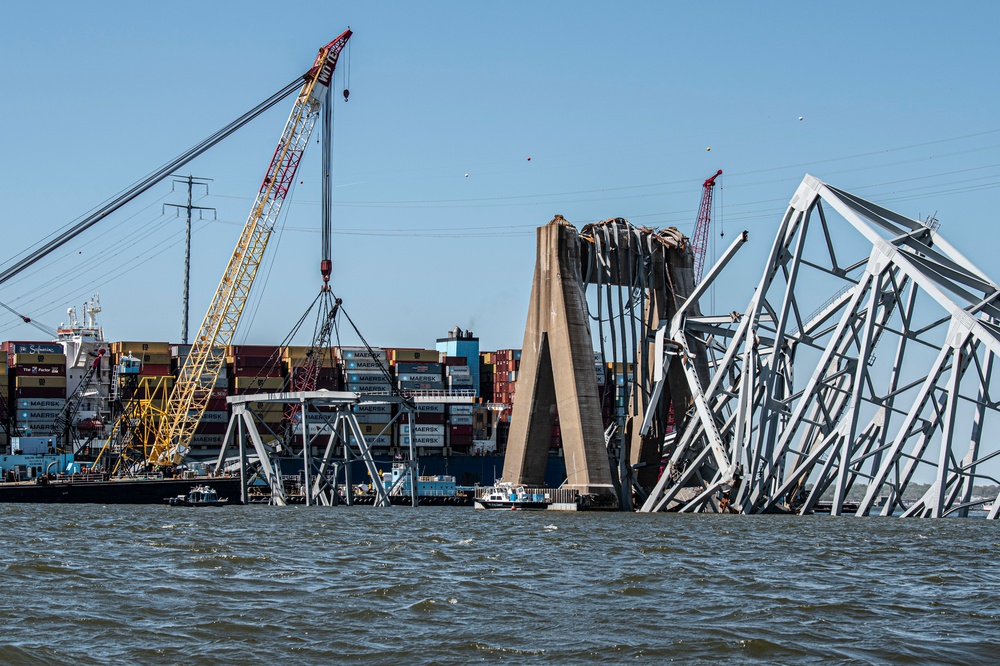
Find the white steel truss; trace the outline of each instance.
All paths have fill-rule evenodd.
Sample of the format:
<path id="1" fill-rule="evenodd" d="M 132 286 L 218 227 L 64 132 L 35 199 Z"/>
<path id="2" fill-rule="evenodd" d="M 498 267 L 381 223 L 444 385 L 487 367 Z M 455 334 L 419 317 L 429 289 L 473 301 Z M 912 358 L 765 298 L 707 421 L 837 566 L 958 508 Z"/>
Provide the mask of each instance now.
<path id="1" fill-rule="evenodd" d="M 248 503 L 248 482 L 253 475 L 268 487 L 270 504 L 282 506 L 294 503 L 329 506 L 338 503 L 336 495 L 342 470 L 346 491 L 344 500 L 349 506 L 352 502 L 351 460 L 363 462 L 370 480 L 375 506 L 391 506 L 389 491 L 380 480 L 381 476 L 373 458 L 371 448 L 354 411 L 354 406 L 390 403 L 399 406 L 397 413 L 385 427 L 383 433 L 397 422 L 407 422 L 412 433 L 414 413 L 404 399 L 393 396 L 374 396 L 349 392 L 318 390 L 313 391 L 232 396 L 226 399 L 232 407 L 232 413 L 216 465 L 217 473 L 223 470 L 228 452 L 235 446 L 239 455 L 239 467 L 243 488 L 243 503 Z M 293 437 L 292 450 L 284 450 L 285 443 L 272 436 L 267 443 L 259 433 L 252 406 L 258 404 L 299 404 L 299 424 L 302 437 Z M 300 458 L 304 479 L 299 496 L 291 496 L 281 472 L 281 458 Z M 418 488 L 416 450 L 411 437 L 407 462 L 411 488 Z M 254 465 L 249 462 L 246 447 L 248 439 L 256 455 Z M 321 446 L 324 452 L 315 459 L 311 453 L 313 446 Z M 411 504 L 417 506 L 417 493 L 411 493 Z M 320 426 L 314 434 L 312 425 Z"/>
<path id="2" fill-rule="evenodd" d="M 997 485 L 995 469 L 1000 468 L 1000 394 L 992 371 L 1000 346 L 998 285 L 940 236 L 935 221 L 915 221 L 806 175 L 791 199 L 755 290 L 745 311 L 694 316 L 687 309 L 722 273 L 747 236 L 739 237 L 657 338 L 665 362 L 681 362 L 693 397 L 687 428 L 664 446 L 665 470 L 640 510 L 813 513 L 921 516 L 966 515 L 992 501 L 988 518 L 996 518 L 1000 501 L 973 496 L 974 485 Z M 706 343 L 710 370 L 707 382 L 695 372 L 692 351 Z"/>

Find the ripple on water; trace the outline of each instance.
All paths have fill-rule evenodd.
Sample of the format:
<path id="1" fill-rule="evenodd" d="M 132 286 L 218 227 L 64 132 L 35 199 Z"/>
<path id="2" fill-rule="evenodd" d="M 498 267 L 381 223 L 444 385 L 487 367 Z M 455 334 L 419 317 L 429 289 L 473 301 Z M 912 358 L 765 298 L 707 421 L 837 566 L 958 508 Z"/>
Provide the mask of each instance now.
<path id="1" fill-rule="evenodd" d="M 3 663 L 212 663 L 257 660 L 324 663 L 365 662 L 461 663 L 478 661 L 621 662 L 847 663 L 993 661 L 1000 608 L 1000 575 L 994 568 L 995 526 L 984 521 L 915 521 L 616 514 L 504 514 L 455 508 L 382 511 L 370 508 L 227 507 L 226 512 L 170 514 L 158 507 L 8 506 L 0 517 L 6 547 L 0 550 L 0 620 L 5 626 Z"/>

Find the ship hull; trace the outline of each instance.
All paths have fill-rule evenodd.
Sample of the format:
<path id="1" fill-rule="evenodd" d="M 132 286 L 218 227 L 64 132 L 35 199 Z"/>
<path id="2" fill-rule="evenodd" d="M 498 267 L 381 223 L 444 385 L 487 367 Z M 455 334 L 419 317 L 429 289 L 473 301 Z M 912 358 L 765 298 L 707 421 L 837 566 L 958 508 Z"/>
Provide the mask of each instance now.
<path id="1" fill-rule="evenodd" d="M 230 503 L 240 503 L 231 499 L 241 497 L 240 479 L 236 477 L 199 477 L 195 479 L 157 479 L 73 482 L 55 482 L 40 484 L 31 482 L 13 483 L 0 483 L 0 503 L 65 503 L 98 504 L 165 504 L 167 498 L 185 494 L 196 484 L 209 483 L 223 496 L 230 498 Z"/>

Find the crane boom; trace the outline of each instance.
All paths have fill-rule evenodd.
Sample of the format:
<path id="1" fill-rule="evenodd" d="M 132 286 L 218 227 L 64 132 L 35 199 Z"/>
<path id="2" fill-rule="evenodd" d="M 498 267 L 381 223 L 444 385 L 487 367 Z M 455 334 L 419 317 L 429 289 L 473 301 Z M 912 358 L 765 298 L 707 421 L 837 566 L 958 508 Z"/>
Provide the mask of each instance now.
<path id="1" fill-rule="evenodd" d="M 707 250 L 709 229 L 711 221 L 711 212 L 714 188 L 717 177 L 723 173 L 721 169 L 711 177 L 705 180 L 703 184 L 703 193 L 695 228 L 691 243 L 694 256 L 694 278 L 695 284 L 700 283 L 703 273 Z"/>
<path id="2" fill-rule="evenodd" d="M 330 85 L 339 55 L 353 33 L 349 29 L 320 49 L 312 68 L 304 75 L 304 82 L 277 146 L 249 216 L 211 303 L 171 393 L 166 413 L 159 423 L 148 462 L 158 465 L 177 465 L 187 453 L 194 431 L 204 412 L 225 359 L 224 348 L 231 344 L 268 242 L 320 111 L 324 94 Z"/>

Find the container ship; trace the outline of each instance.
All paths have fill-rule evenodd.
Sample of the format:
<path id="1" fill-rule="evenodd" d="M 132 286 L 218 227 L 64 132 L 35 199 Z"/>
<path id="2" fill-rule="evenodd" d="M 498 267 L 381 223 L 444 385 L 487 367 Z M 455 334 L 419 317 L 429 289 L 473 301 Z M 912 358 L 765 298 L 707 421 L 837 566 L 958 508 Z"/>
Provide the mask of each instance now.
<path id="1" fill-rule="evenodd" d="M 227 397 L 293 390 L 307 354 L 318 352 L 303 346 L 235 345 L 219 350 L 226 360 L 212 390 L 209 402 L 192 438 L 184 478 L 112 480 L 99 452 L 112 435 L 113 425 L 128 403 L 165 408 L 176 376 L 192 347 L 163 341 L 107 341 L 95 318 L 100 309 L 96 298 L 85 306 L 85 318 L 79 322 L 71 307 L 69 324 L 60 328 L 55 341 L 3 341 L 0 407 L 3 430 L 0 443 L 0 501 L 158 502 L 186 491 L 219 457 L 230 415 Z M 448 475 L 463 487 L 491 486 L 500 477 L 521 356 L 520 349 L 481 350 L 478 337 L 456 327 L 430 347 L 334 347 L 318 351 L 325 358 L 314 388 L 385 395 L 394 390 L 426 398 L 442 395 L 442 402 L 419 402 L 413 424 L 393 424 L 392 404 L 371 405 L 357 416 L 377 465 L 390 474 L 393 464 L 408 454 L 412 437 L 421 476 Z M 624 414 L 623 388 L 632 369 L 623 364 L 609 365 L 595 352 L 594 367 L 603 395 L 604 423 L 609 424 Z M 290 423 L 283 405 L 253 404 L 262 436 L 278 436 Z M 546 485 L 557 488 L 566 477 L 557 414 L 549 451 Z M 215 477 L 210 481 L 221 494 L 239 498 L 238 478 Z M 445 396 L 470 396 L 468 404 L 449 404 Z M 295 476 L 298 457 L 282 465 L 283 471 Z M 135 361 L 135 376 L 129 377 L 121 369 Z M 317 434 L 321 424 L 310 424 L 310 436 Z M 305 436 L 299 424 L 295 436 Z"/>

